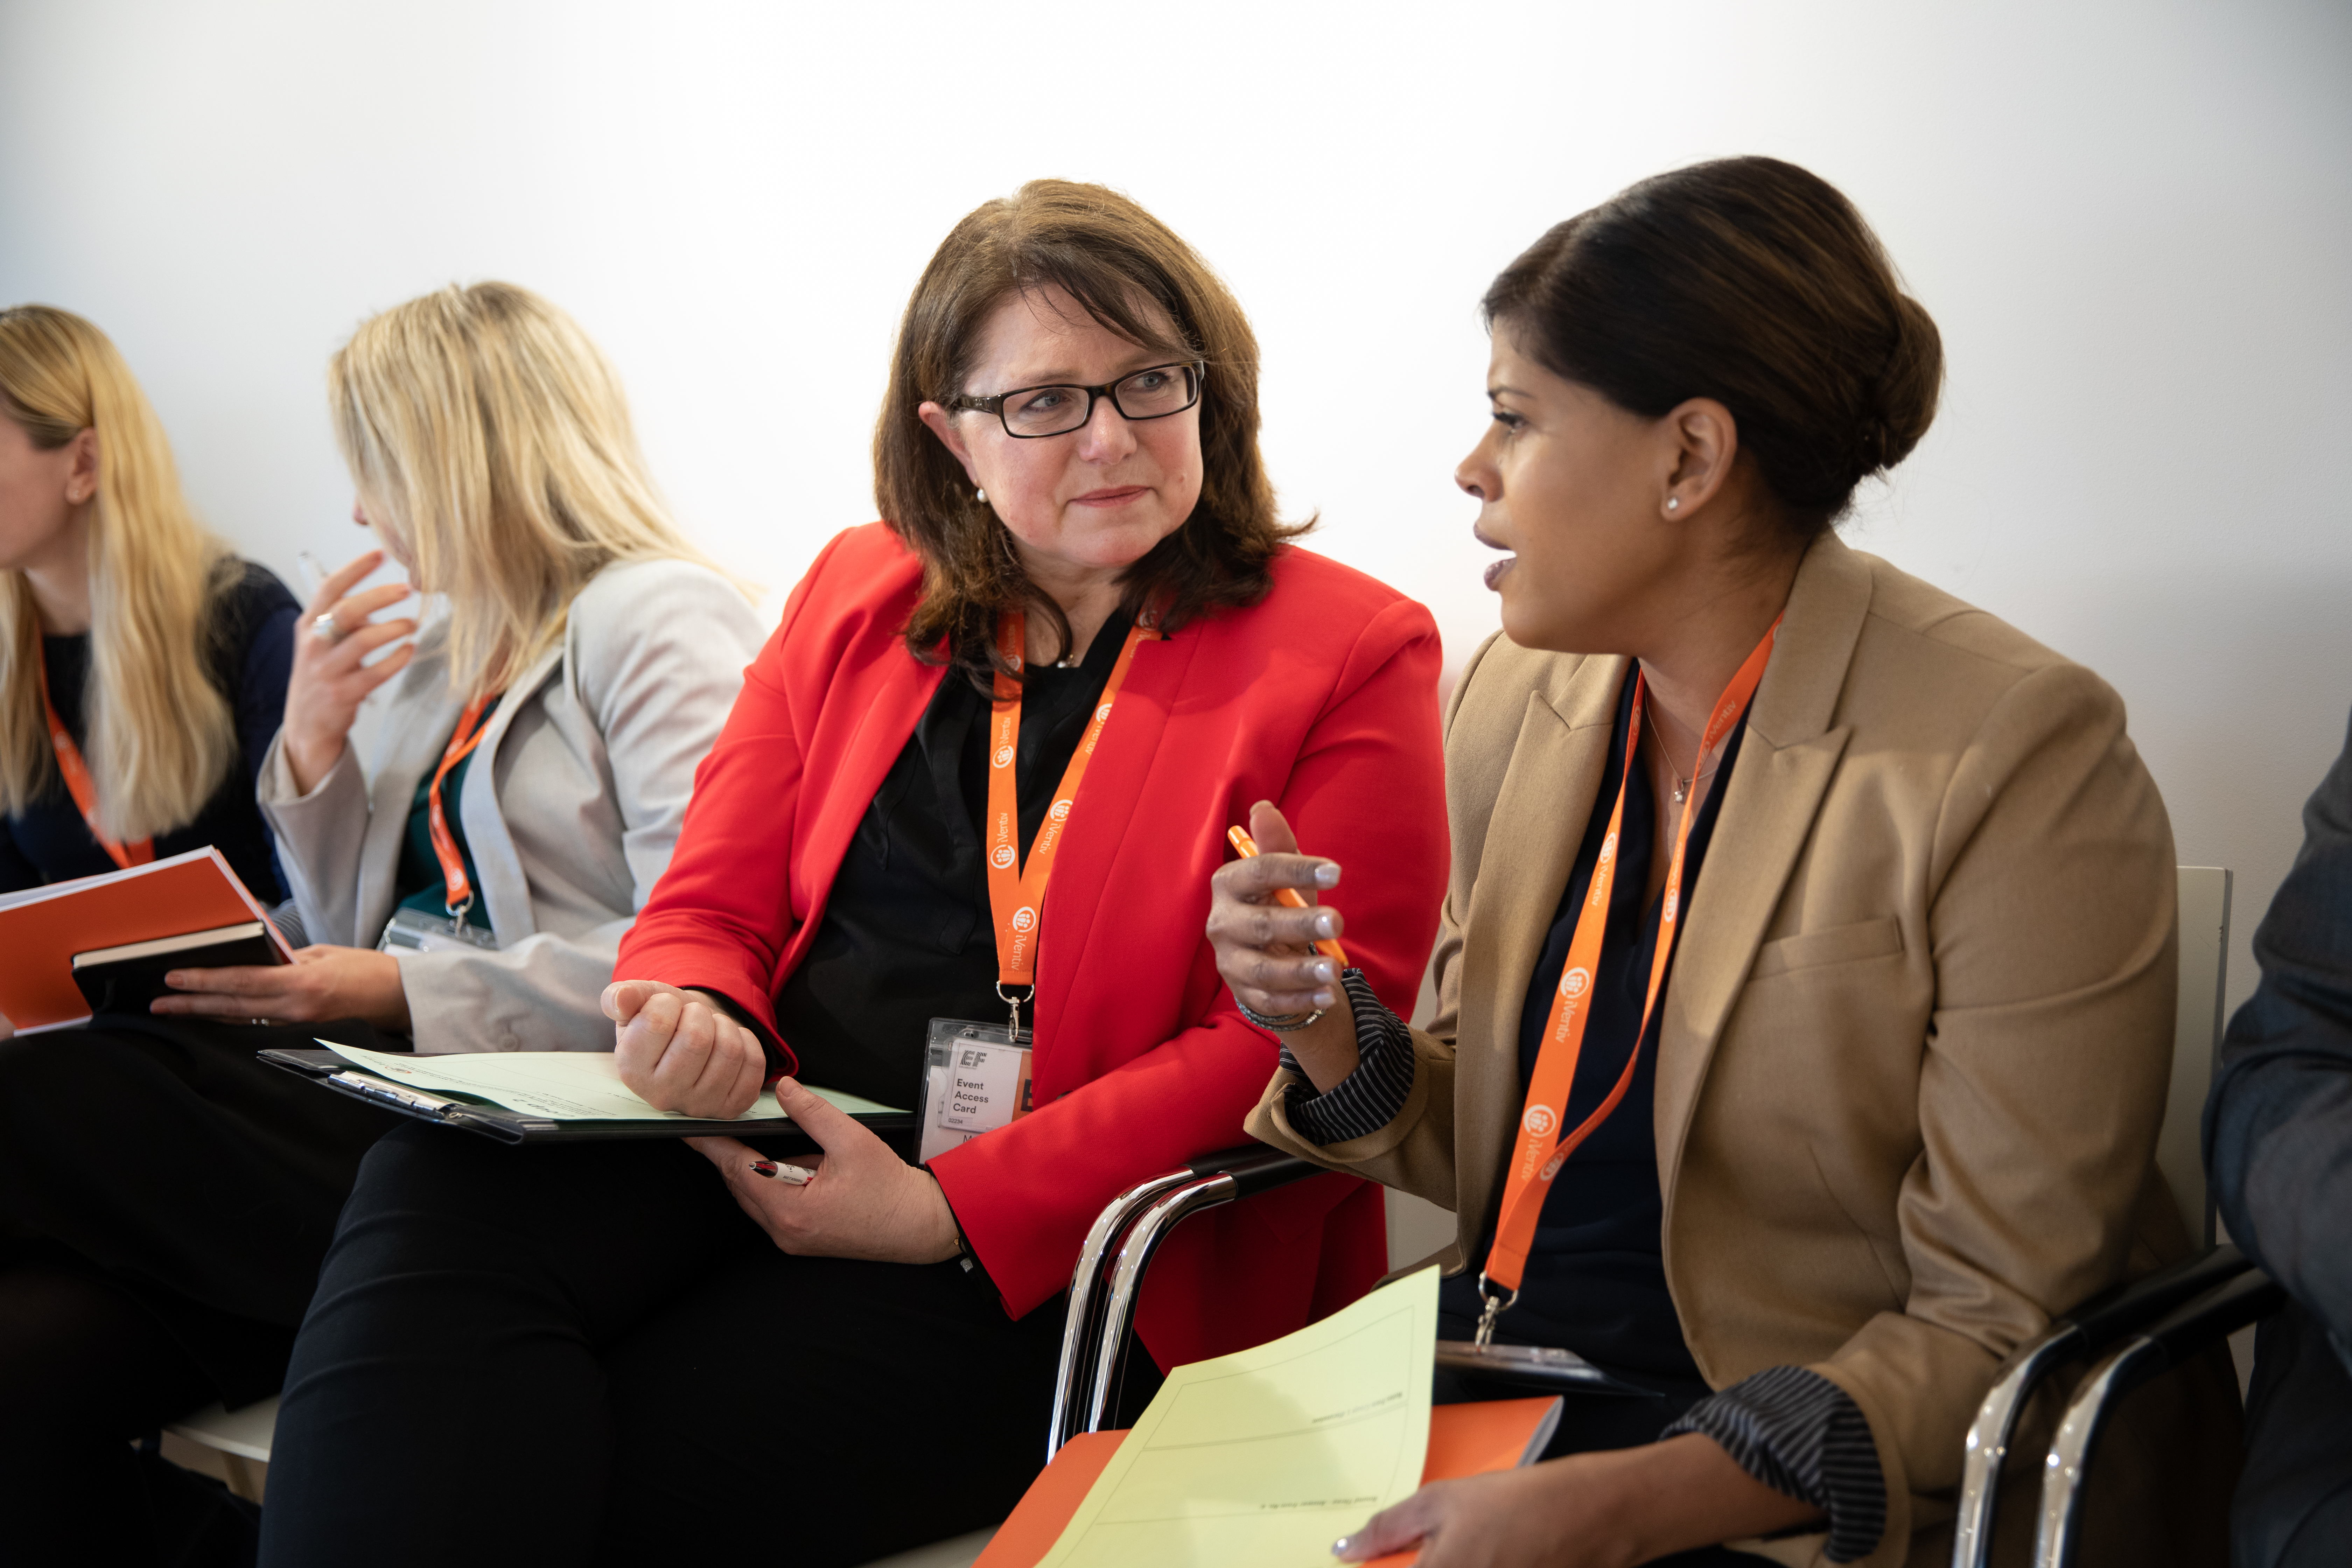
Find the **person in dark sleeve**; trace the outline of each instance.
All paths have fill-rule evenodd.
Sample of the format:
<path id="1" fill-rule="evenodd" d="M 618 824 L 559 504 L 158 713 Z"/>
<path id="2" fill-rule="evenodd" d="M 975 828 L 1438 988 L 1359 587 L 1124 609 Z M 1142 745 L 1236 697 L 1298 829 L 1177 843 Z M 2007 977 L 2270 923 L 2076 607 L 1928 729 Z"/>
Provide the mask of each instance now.
<path id="1" fill-rule="evenodd" d="M 90 321 L 48 306 L 0 310 L 0 893 L 110 873 L 211 846 L 265 905 L 286 895 L 255 784 L 286 704 L 297 603 L 272 574 L 236 556 L 191 516 L 160 421 L 114 344 Z M 257 1164 L 232 1157 L 195 1176 L 131 1172 L 126 1145 L 148 1156 L 136 1118 L 119 1120 L 152 1052 L 173 1057 L 191 1082 L 215 1085 L 236 1066 L 191 1037 L 134 1044 L 101 1027 L 22 1037 L 0 1018 L 0 1464 L 10 1548 L 34 1559 L 98 1563 L 173 1559 L 179 1543 L 223 1528 L 251 1532 L 224 1496 L 125 1441 L 238 1387 L 266 1341 L 234 1313 L 165 1297 L 118 1275 L 73 1238 L 110 1198 L 79 1180 L 47 1193 L 24 1165 L 54 1142 L 104 1159 L 116 1193 L 133 1184 L 215 1196 L 257 1173 Z M 89 1081 L 61 1085 L 47 1068 L 78 1066 Z M 98 1136 L 88 1113 L 101 1107 L 116 1119 Z"/>
<path id="2" fill-rule="evenodd" d="M 1778 160 L 1739 157 L 1648 179 L 1538 239 L 1490 288 L 1492 425 L 1455 478 L 1477 500 L 1503 623 L 1456 686 L 1444 742 L 1454 858 L 1436 955 L 1437 1014 L 1419 1030 L 1353 986 L 1348 1010 L 1308 1015 L 1322 964 L 1304 946 L 1324 911 L 1266 907 L 1276 888 L 1352 887 L 1382 868 L 1296 854 L 1280 812 L 1255 809 L 1262 858 L 1223 868 L 1209 930 L 1234 995 L 1284 1035 L 1286 1056 L 1248 1122 L 1252 1134 L 1287 1152 L 1413 1192 L 1455 1212 L 1440 1336 L 1573 1351 L 1648 1397 L 1571 1394 L 1546 1461 L 1510 1474 L 1432 1485 L 1338 1543 L 1349 1562 L 1421 1543 L 1423 1568 L 1740 1560 L 1924 1564 L 1947 1561 L 1964 1433 L 2003 1359 L 2084 1297 L 2187 1251 L 2178 1212 L 2152 1167 L 2173 1037 L 2175 866 L 2165 810 L 2105 684 L 1996 620 L 1840 542 L 1832 528 L 1861 480 L 1902 460 L 1930 426 L 1942 377 L 1939 335 L 1850 202 L 1817 177 Z M 2135 1411 L 2159 1461 L 2104 1468 L 2085 1560 L 2208 1563 L 2221 1536 L 2235 1415 L 2226 1373 L 2208 1361 L 2177 1373 Z M 1440 1400 L 1517 1395 L 1526 1387 L 1441 1365 Z"/>
<path id="3" fill-rule="evenodd" d="M 2216 1200 L 2231 1238 L 2289 1292 L 2291 1303 L 2259 1326 L 2249 1405 L 2247 1456 L 2231 1517 L 2231 1560 L 2238 1568 L 2329 1568 L 2352 1561 L 2352 742 L 2305 806 L 2305 843 L 2252 940 L 2263 980 L 2231 1022 L 2204 1118 L 2204 1147 Z"/>
<path id="4" fill-rule="evenodd" d="M 147 745 L 122 769 L 119 695 L 145 643 L 109 648 L 110 629 L 180 626 L 126 579 L 126 550 L 172 489 L 161 434 L 104 340 L 56 314 L 0 317 L 0 539 L 22 541 L 26 507 L 85 535 L 26 560 L 8 602 L 63 633 L 55 569 L 87 562 L 96 655 L 66 636 L 0 644 L 42 649 L 52 698 L 88 719 L 68 741 L 96 776 L 95 826 L 49 809 L 50 847 L 11 823 L 42 873 L 78 875 L 209 833 L 257 894 L 275 894 L 272 846 L 308 939 L 289 963 L 174 970 L 148 1008 L 0 1041 L 0 1562 L 111 1568 L 187 1561 L 192 1531 L 254 1549 L 255 1521 L 181 1506 L 194 1479 L 131 1444 L 215 1400 L 234 1409 L 275 1393 L 361 1156 L 396 1119 L 268 1065 L 260 1053 L 329 1041 L 388 1051 L 596 1047 L 610 1040 L 598 1005 L 622 932 L 665 868 L 692 785 L 759 641 L 760 621 L 742 592 L 683 540 L 644 470 L 617 377 L 570 318 L 524 289 L 487 283 L 440 291 L 364 322 L 331 365 L 330 393 L 366 521 L 444 609 L 425 630 L 389 612 L 409 584 L 354 591 L 383 557 L 366 553 L 320 585 L 289 650 L 290 599 L 272 579 L 229 564 L 210 631 L 190 621 L 167 710 L 218 744 Z M 388 687 L 376 765 L 363 771 L 349 733 L 361 700 Z M 157 805 L 158 775 L 188 784 L 184 810 Z M 11 723 L 41 709 L 18 682 Z M 205 581 L 196 534 L 186 575 Z"/>
<path id="5" fill-rule="evenodd" d="M 285 705 L 298 602 L 267 568 L 236 559 L 189 516 L 160 426 L 127 368 L 94 325 L 50 307 L 18 306 L 0 317 L 0 893 L 110 872 L 126 863 L 115 852 L 144 842 L 141 861 L 214 846 L 258 900 L 275 905 L 285 896 L 255 786 Z M 53 751 L 43 691 L 92 777 L 99 823 L 81 808 Z"/>

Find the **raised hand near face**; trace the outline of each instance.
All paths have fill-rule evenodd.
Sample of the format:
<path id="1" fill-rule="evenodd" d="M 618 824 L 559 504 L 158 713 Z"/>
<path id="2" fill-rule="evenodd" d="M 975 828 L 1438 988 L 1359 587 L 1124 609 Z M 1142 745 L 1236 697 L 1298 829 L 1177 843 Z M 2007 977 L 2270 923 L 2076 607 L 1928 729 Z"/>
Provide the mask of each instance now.
<path id="1" fill-rule="evenodd" d="M 367 552 L 327 578 L 306 608 L 302 626 L 297 635 L 280 742 L 298 787 L 306 795 L 337 764 L 362 700 L 405 668 L 414 655 L 414 643 L 397 648 L 372 665 L 363 661 L 375 651 L 414 635 L 418 623 L 407 616 L 377 623 L 372 617 L 413 595 L 406 583 L 388 584 L 353 595 L 350 590 L 383 563 L 383 551 Z"/>

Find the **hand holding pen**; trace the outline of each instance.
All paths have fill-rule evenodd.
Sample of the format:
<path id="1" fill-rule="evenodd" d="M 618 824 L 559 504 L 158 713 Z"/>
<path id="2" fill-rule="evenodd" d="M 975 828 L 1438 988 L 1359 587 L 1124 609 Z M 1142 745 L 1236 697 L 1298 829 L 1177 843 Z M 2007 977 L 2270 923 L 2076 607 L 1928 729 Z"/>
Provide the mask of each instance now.
<path id="1" fill-rule="evenodd" d="M 1352 1016 L 1339 978 L 1349 961 L 1339 940 L 1345 929 L 1344 916 L 1317 900 L 1340 881 L 1340 867 L 1330 859 L 1301 854 L 1286 818 L 1270 802 L 1253 805 L 1247 830 L 1234 828 L 1228 836 L 1244 858 L 1222 866 L 1213 878 L 1213 901 L 1207 927 L 1221 973 L 1237 1000 L 1253 1011 L 1271 1016 L 1324 1014 L 1309 1026 L 1284 1032 L 1284 1041 L 1319 1088 L 1328 1089 L 1355 1068 L 1356 1050 Z"/>

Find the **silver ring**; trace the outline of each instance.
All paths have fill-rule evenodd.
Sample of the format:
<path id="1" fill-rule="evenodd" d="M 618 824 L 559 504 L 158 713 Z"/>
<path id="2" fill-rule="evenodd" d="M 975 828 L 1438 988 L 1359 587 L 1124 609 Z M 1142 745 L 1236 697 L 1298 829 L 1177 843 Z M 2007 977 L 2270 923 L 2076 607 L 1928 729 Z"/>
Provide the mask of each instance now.
<path id="1" fill-rule="evenodd" d="M 314 638 L 322 643 L 331 646 L 337 644 L 347 635 L 331 612 L 325 612 L 314 617 L 310 624 L 310 633 Z"/>

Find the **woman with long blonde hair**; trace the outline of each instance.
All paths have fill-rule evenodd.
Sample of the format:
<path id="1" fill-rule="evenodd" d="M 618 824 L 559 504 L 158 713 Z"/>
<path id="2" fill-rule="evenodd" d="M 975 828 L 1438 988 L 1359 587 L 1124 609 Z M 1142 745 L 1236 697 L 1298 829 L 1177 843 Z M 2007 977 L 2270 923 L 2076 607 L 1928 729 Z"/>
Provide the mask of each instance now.
<path id="1" fill-rule="evenodd" d="M 353 516 L 383 542 L 331 576 L 302 612 L 278 739 L 259 764 L 258 796 L 308 937 L 291 966 L 175 971 L 150 1016 L 101 1018 L 61 1049 L 33 1040 L 0 1045 L 0 1236 L 37 1238 L 21 1255 L 0 1251 L 0 1506 L 28 1560 L 144 1563 L 163 1552 L 123 1442 L 215 1397 L 234 1406 L 277 1390 L 335 1219 L 363 1154 L 392 1120 L 255 1061 L 257 1051 L 329 1037 L 394 1050 L 609 1049 L 611 1026 L 598 1008 L 621 937 L 667 864 L 698 763 L 713 743 L 761 637 L 752 606 L 678 531 L 645 468 L 617 375 L 574 321 L 523 289 L 487 283 L 439 290 L 364 321 L 329 367 L 333 426 L 359 492 Z M 362 700 L 390 684 L 380 756 L 365 774 L 348 738 Z M 123 1136 L 65 1138 L 49 1130 L 56 1105 L 107 1103 Z M 389 552 L 409 581 L 358 590 Z M 421 619 L 389 613 L 419 590 L 429 605 Z"/>
<path id="2" fill-rule="evenodd" d="M 216 846 L 258 898 L 279 898 L 268 832 L 254 804 L 253 784 L 283 708 L 297 603 L 271 573 L 236 556 L 196 521 L 184 498 L 163 425 L 114 344 L 88 320 L 49 306 L 0 309 L 0 893 L 100 873 L 206 845 Z"/>

